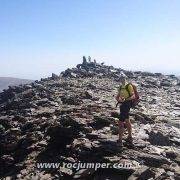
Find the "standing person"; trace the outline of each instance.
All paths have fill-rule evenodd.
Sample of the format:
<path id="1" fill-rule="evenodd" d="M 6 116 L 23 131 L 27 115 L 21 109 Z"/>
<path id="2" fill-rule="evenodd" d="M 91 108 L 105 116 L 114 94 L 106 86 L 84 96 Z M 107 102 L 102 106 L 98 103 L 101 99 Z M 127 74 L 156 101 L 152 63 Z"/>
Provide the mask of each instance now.
<path id="1" fill-rule="evenodd" d="M 121 148 L 122 146 L 122 140 L 125 128 L 125 126 L 127 127 L 128 135 L 126 142 L 127 141 L 132 144 L 132 128 L 131 123 L 129 118 L 129 114 L 132 103 L 132 100 L 135 99 L 135 95 L 134 90 L 132 84 L 127 81 L 127 79 L 126 75 L 122 75 L 120 79 L 120 82 L 121 84 L 118 90 L 118 95 L 117 93 L 116 99 L 121 105 L 120 104 L 120 109 L 119 126 L 119 135 L 118 144 Z"/>

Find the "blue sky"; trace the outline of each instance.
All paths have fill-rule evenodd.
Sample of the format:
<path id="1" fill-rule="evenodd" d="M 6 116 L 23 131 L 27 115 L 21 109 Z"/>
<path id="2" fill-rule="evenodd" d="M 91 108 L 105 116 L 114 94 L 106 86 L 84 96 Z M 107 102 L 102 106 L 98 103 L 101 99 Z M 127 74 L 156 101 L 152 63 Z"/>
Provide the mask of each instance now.
<path id="1" fill-rule="evenodd" d="M 68 67 L 72 67 L 81 61 L 83 55 L 88 55 L 100 61 L 104 61 L 106 64 L 131 70 L 144 70 L 148 71 L 180 74 L 180 1 L 178 0 L 120 0 L 27 0 L 0 0 L 0 76 L 7 76 L 34 79 L 50 76 L 52 72 L 59 74 L 60 72 Z"/>

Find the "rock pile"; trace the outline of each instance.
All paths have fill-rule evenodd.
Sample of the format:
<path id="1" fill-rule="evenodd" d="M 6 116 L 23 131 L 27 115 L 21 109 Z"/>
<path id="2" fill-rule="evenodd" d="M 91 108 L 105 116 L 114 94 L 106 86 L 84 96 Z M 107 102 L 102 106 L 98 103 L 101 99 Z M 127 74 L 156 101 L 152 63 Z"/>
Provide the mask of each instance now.
<path id="1" fill-rule="evenodd" d="M 26 85 L 11 87 L 0 94 L 0 178 L 12 179 L 96 179 L 178 179 L 180 170 L 179 168 L 180 162 L 180 132 L 179 128 L 180 118 L 180 91 L 179 80 L 175 76 L 169 75 L 169 76 L 158 73 L 140 72 L 132 72 L 98 63 L 90 58 L 88 62 L 84 56 L 82 64 L 78 64 L 76 68 L 68 69 L 59 76 L 52 74 L 52 77 Z M 118 119 L 118 108 L 115 107 L 115 97 L 121 72 L 125 73 L 129 77 L 131 81 L 137 84 L 141 97 L 141 101 L 137 108 L 131 111 L 131 119 L 133 123 L 133 134 L 135 146 L 132 148 L 126 146 L 121 150 L 118 148 L 116 143 L 118 131 L 117 127 Z M 61 163 L 85 162 L 122 163 L 127 162 L 140 164 L 140 168 L 118 169 L 90 169 L 66 171 L 60 168 L 53 169 L 51 168 L 37 168 L 38 162 L 45 162 L 50 163 L 54 162 Z"/>

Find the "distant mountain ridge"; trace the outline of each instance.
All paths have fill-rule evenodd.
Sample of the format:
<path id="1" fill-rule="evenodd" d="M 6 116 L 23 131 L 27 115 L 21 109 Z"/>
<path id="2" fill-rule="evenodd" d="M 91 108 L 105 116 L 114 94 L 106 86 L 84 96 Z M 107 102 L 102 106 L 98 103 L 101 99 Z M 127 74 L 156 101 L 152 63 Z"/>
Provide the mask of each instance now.
<path id="1" fill-rule="evenodd" d="M 10 86 L 11 86 L 23 84 L 27 84 L 33 82 L 33 80 L 25 79 L 16 78 L 10 77 L 0 77 L 0 93 L 3 89 L 7 89 L 9 85 Z"/>

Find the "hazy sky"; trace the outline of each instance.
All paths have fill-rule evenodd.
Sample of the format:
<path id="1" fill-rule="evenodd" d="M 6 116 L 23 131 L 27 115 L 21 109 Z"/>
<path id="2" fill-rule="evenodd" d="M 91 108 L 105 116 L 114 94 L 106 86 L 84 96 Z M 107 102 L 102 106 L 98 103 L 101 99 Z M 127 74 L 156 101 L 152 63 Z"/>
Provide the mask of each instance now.
<path id="1" fill-rule="evenodd" d="M 146 70 L 154 72 L 160 72 L 180 74 L 180 0 L 85 0 L 0 0 L 0 76 L 8 76 L 33 79 L 37 79 L 48 76 L 53 72 L 58 74 L 68 67 L 72 67 L 81 61 L 83 55 L 89 55 L 98 60 L 117 67 L 134 70 Z"/>

